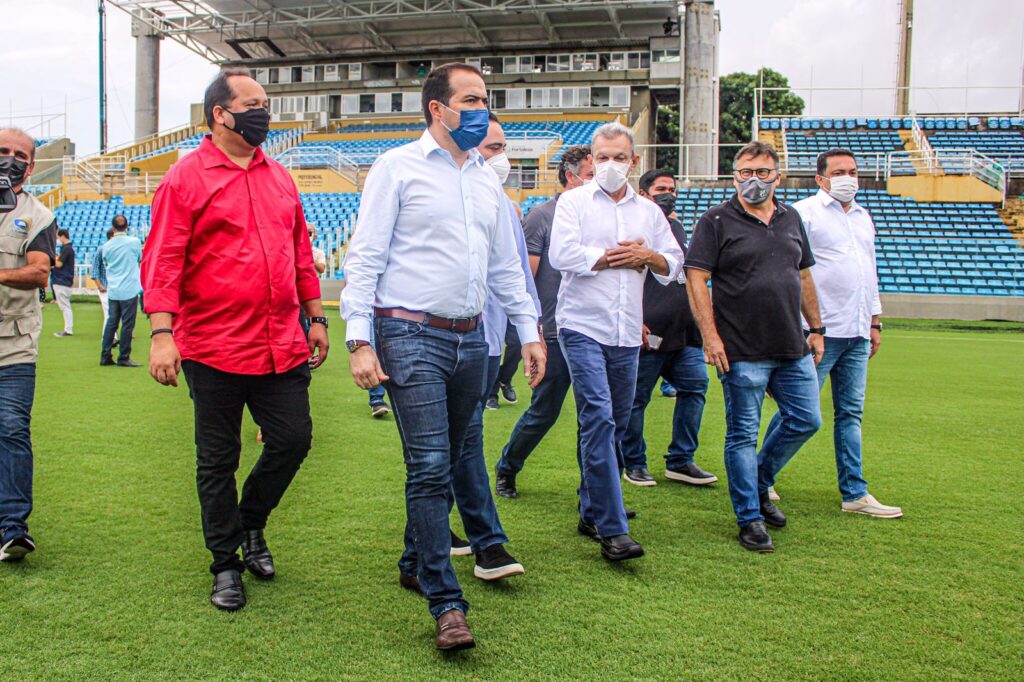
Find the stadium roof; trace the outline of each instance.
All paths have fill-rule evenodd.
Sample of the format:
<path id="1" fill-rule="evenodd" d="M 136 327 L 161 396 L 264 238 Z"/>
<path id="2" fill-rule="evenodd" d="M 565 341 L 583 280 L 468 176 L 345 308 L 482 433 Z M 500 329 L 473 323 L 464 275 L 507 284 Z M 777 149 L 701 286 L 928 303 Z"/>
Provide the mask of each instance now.
<path id="1" fill-rule="evenodd" d="M 359 57 L 410 55 L 423 52 L 480 51 L 521 48 L 602 48 L 645 46 L 650 37 L 664 35 L 663 24 L 670 17 L 677 18 L 679 0 L 106 0 L 159 32 L 214 62 L 299 59 L 324 56 Z"/>

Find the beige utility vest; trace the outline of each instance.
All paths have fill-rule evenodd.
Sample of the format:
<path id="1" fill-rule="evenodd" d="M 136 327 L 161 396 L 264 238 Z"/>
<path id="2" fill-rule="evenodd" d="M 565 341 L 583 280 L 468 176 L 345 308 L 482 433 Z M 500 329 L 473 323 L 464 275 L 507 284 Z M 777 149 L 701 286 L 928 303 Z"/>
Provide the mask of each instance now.
<path id="1" fill-rule="evenodd" d="M 22 290 L 0 284 L 0 366 L 35 362 L 42 323 L 38 289 Z M 54 214 L 28 192 L 20 192 L 18 196 L 17 207 L 11 212 L 0 215 L 0 269 L 17 269 L 27 265 L 27 249 L 32 240 L 54 222 Z"/>

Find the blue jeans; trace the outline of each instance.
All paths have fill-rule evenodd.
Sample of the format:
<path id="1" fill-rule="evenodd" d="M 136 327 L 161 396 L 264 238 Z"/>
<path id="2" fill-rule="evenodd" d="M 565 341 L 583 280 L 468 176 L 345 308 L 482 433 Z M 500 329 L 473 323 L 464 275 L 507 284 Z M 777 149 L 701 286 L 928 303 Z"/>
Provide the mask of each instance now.
<path id="1" fill-rule="evenodd" d="M 31 411 L 33 406 L 36 371 L 35 364 L 25 363 L 0 367 L 0 543 L 28 534 L 27 520 L 32 510 L 33 456 L 30 432 Z"/>
<path id="2" fill-rule="evenodd" d="M 450 535 L 449 516 L 452 484 L 461 491 L 476 489 L 462 478 L 470 474 L 486 478 L 486 466 L 481 456 L 463 458 L 465 439 L 481 398 L 488 348 L 481 329 L 457 333 L 395 318 L 376 318 L 375 323 L 379 355 L 383 370 L 389 377 L 387 386 L 402 443 L 406 469 L 406 542 L 415 552 L 417 574 L 431 613 L 436 619 L 450 609 L 469 610 L 450 560 Z M 403 555 L 398 570 L 410 573 L 412 568 L 406 565 L 407 555 Z"/>
<path id="3" fill-rule="evenodd" d="M 696 347 L 685 347 L 679 350 L 664 352 L 653 351 L 639 353 L 635 396 L 627 430 L 621 444 L 624 463 L 627 468 L 647 467 L 644 433 L 645 410 L 651 399 L 654 387 L 659 377 L 669 382 L 677 391 L 672 424 L 672 439 L 665 457 L 667 469 L 676 469 L 693 462 L 698 445 L 698 438 L 705 402 L 705 396 L 709 382 L 702 348 Z"/>
<path id="4" fill-rule="evenodd" d="M 380 384 L 377 386 L 367 390 L 369 405 L 371 408 L 384 402 L 386 390 L 384 384 Z M 370 340 L 371 347 L 376 351 L 376 345 L 375 340 L 372 338 Z M 371 334 L 371 337 L 375 335 Z"/>
<path id="5" fill-rule="evenodd" d="M 826 338 L 823 358 L 816 368 L 819 391 L 830 376 L 834 414 L 834 448 L 839 487 L 843 501 L 852 501 L 867 495 L 867 482 L 863 479 L 861 427 L 866 389 L 870 342 L 863 338 Z M 777 428 L 782 420 L 776 413 L 768 428 L 768 434 Z"/>
<path id="6" fill-rule="evenodd" d="M 516 423 L 495 469 L 500 473 L 514 476 L 522 470 L 526 460 L 558 419 L 566 396 L 571 385 L 568 365 L 559 347 L 557 338 L 547 338 L 546 342 L 548 349 L 545 375 L 539 385 L 533 390 L 530 405 Z"/>
<path id="7" fill-rule="evenodd" d="M 639 348 L 606 346 L 578 332 L 562 328 L 559 332 L 559 341 L 569 369 L 578 412 L 579 444 L 582 483 L 580 491 L 580 515 L 585 522 L 594 524 L 602 537 L 610 537 L 629 533 L 623 502 L 620 473 L 622 465 L 618 444 L 625 433 L 634 396 Z"/>
<path id="8" fill-rule="evenodd" d="M 724 395 L 727 432 L 725 442 L 725 461 L 730 495 L 740 527 L 764 518 L 760 513 L 759 495 L 773 485 L 777 474 L 800 448 L 821 426 L 819 390 L 812 356 L 808 355 L 798 360 L 735 361 L 730 363 L 730 371 L 720 376 Z M 758 453 L 757 446 L 765 389 L 770 389 L 778 406 L 781 417 L 779 427 L 767 434 Z"/>
<path id="9" fill-rule="evenodd" d="M 108 299 L 108 317 L 103 333 L 101 355 L 101 362 L 108 362 L 112 360 L 112 351 L 114 339 L 117 333 L 120 324 L 120 333 L 118 363 L 129 363 L 132 346 L 132 338 L 138 310 L 138 297 L 133 297 L 125 300 Z"/>

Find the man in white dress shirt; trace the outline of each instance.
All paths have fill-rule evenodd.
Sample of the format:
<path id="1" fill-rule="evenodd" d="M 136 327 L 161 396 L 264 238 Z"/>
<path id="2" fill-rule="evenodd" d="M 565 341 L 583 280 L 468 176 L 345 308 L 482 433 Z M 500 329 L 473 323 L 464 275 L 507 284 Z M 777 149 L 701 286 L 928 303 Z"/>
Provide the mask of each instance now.
<path id="1" fill-rule="evenodd" d="M 353 379 L 363 390 L 386 383 L 403 446 L 406 469 L 406 545 L 416 556 L 416 575 L 402 574 L 402 585 L 421 590 L 437 623 L 435 644 L 444 651 L 475 646 L 464 615 L 469 608 L 450 561 L 449 497 L 453 473 L 484 481 L 483 488 L 454 480 L 461 493 L 474 492 L 490 497 L 485 462 L 479 454 L 470 462 L 460 462 L 466 432 L 480 398 L 488 352 L 480 317 L 489 288 L 519 332 L 524 361 L 535 385 L 544 376 L 545 356 L 538 337 L 536 307 L 527 293 L 524 272 L 517 257 L 506 199 L 497 176 L 474 148 L 482 142 L 488 131 L 487 91 L 478 68 L 465 64 L 447 64 L 432 71 L 424 81 L 422 100 L 427 129 L 419 140 L 387 152 L 374 163 L 363 191 L 358 224 L 345 261 L 346 284 L 341 301 Z M 500 546 L 488 555 L 514 561 Z M 369 343 L 375 333 L 377 353 Z"/>
<path id="2" fill-rule="evenodd" d="M 643 547 L 631 538 L 623 502 L 620 477 L 622 463 L 619 445 L 628 423 L 634 395 L 642 328 L 643 286 L 649 269 L 663 286 L 674 281 L 682 268 L 683 254 L 660 207 L 638 196 L 627 183 L 628 174 L 638 162 L 631 130 L 617 123 L 608 123 L 595 130 L 591 145 L 596 181 L 564 193 L 557 204 L 552 229 L 549 256 L 551 266 L 563 273 L 556 311 L 559 341 L 568 365 L 578 412 L 581 475 L 579 532 L 600 541 L 602 556 L 612 562 L 643 556 Z"/>
<path id="3" fill-rule="evenodd" d="M 867 379 L 868 361 L 880 348 L 882 324 L 880 318 L 882 311 L 878 288 L 874 224 L 867 210 L 855 201 L 858 185 L 858 170 L 853 151 L 835 147 L 818 156 L 816 181 L 820 189 L 815 195 L 794 204 L 803 221 L 815 258 L 811 271 L 817 290 L 822 322 L 827 329 L 823 356 L 816 369 L 820 388 L 830 376 L 834 416 L 835 458 L 843 511 L 891 519 L 903 516 L 901 508 L 881 504 L 869 493 L 863 476 L 861 428 Z M 780 419 L 777 414 L 769 426 L 769 432 L 779 426 Z"/>

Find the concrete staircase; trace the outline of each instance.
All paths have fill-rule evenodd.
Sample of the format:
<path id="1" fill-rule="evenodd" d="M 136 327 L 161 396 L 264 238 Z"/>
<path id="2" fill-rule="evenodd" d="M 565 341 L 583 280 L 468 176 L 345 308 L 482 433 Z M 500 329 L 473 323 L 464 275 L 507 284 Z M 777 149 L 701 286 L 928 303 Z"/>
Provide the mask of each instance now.
<path id="1" fill-rule="evenodd" d="M 1024 249 L 1024 200 L 1018 197 L 1006 198 L 1006 203 L 1004 208 L 997 210 L 1002 220 L 1013 234 L 1020 244 Z"/>
<path id="2" fill-rule="evenodd" d="M 914 167 L 917 174 L 922 174 L 928 170 L 926 162 L 913 152 L 921 152 L 913 137 L 913 131 L 909 130 L 899 130 L 898 132 L 903 142 L 905 151 L 911 152 L 911 163 Z M 927 174 L 934 175 L 943 175 L 944 171 L 940 168 L 934 168 Z"/>

